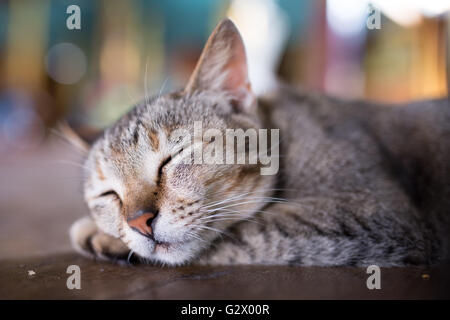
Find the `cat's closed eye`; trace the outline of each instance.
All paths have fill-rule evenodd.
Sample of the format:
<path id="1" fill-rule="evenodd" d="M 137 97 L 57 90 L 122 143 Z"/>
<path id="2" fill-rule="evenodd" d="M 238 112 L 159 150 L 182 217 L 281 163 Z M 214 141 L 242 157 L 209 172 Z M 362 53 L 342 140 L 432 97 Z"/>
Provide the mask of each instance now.
<path id="1" fill-rule="evenodd" d="M 108 190 L 108 191 L 101 193 L 98 197 L 98 198 L 102 198 L 109 197 L 116 201 L 118 201 L 122 206 L 122 201 L 118 194 L 113 190 Z"/>
<path id="2" fill-rule="evenodd" d="M 158 171 L 158 175 L 159 179 L 161 177 L 163 172 L 163 168 L 172 160 L 172 157 L 170 156 L 168 157 L 163 161 L 159 167 Z"/>

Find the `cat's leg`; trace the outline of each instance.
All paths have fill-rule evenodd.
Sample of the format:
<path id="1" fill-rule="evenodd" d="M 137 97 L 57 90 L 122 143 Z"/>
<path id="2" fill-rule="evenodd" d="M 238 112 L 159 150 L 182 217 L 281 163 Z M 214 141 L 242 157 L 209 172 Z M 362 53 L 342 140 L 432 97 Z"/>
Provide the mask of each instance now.
<path id="1" fill-rule="evenodd" d="M 251 221 L 244 221 L 236 223 L 222 234 L 204 254 L 193 263 L 211 265 L 229 265 L 252 264 L 286 265 L 296 258 L 296 250 L 292 249 L 298 245 L 294 243 L 301 237 L 305 241 L 309 236 L 308 232 L 304 232 L 300 226 L 295 226 L 288 216 L 285 216 L 289 210 L 282 205 L 275 204 L 264 210 L 264 213 L 252 217 Z"/>
<path id="2" fill-rule="evenodd" d="M 96 259 L 117 261 L 127 259 L 130 249 L 119 239 L 113 237 L 101 231 L 90 217 L 86 216 L 74 222 L 70 229 L 70 236 L 72 244 L 76 251 L 87 257 Z"/>

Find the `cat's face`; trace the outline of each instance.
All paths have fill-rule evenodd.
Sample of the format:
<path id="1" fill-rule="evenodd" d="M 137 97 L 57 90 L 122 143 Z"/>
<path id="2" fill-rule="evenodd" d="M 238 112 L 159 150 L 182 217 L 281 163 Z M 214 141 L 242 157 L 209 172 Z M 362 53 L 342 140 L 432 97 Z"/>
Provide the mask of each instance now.
<path id="1" fill-rule="evenodd" d="M 203 129 L 214 128 L 223 132 L 228 128 L 256 128 L 260 126 L 254 109 L 256 105 L 248 83 L 244 48 L 240 36 L 232 23 L 228 19 L 219 25 L 211 36 L 185 91 L 160 97 L 136 107 L 105 132 L 103 136 L 92 146 L 86 162 L 85 199 L 93 217 L 100 229 L 113 236 L 120 238 L 136 253 L 142 257 L 169 264 L 181 264 L 195 258 L 217 238 L 231 224 L 251 216 L 264 205 L 263 197 L 269 194 L 273 177 L 260 175 L 260 165 L 224 164 L 202 164 L 186 163 L 183 151 L 189 145 L 208 145 L 209 141 L 192 139 L 174 138 L 173 132 L 182 128 L 192 133 L 195 121 L 202 121 Z"/>

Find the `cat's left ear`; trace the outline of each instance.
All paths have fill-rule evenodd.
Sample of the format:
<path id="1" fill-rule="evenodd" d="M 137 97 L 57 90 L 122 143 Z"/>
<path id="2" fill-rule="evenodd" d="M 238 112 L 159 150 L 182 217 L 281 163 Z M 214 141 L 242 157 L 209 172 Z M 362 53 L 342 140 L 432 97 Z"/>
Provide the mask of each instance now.
<path id="1" fill-rule="evenodd" d="M 184 91 L 189 92 L 207 90 L 224 92 L 230 95 L 233 103 L 237 110 L 247 112 L 251 111 L 256 104 L 256 100 L 249 81 L 245 49 L 243 41 L 238 30 L 232 21 L 228 19 L 224 19 L 217 26 L 209 38 L 193 73 Z"/>

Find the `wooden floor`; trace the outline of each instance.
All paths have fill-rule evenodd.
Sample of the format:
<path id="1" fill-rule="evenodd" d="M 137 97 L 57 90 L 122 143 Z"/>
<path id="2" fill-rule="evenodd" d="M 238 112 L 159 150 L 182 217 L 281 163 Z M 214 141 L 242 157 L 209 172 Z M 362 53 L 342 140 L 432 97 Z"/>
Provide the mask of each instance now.
<path id="1" fill-rule="evenodd" d="M 252 266 L 232 267 L 199 267 L 165 268 L 142 265 L 125 266 L 91 261 L 76 255 L 71 249 L 68 237 L 68 228 L 74 219 L 87 213 L 82 201 L 81 192 L 80 156 L 62 143 L 54 140 L 35 151 L 9 155 L 0 159 L 0 299 L 178 299 L 387 299 L 450 298 L 450 275 L 448 266 L 430 269 L 418 268 L 394 268 L 381 270 L 381 290 L 367 290 L 366 281 L 369 276 L 363 268 L 317 268 Z M 69 265 L 78 265 L 81 271 L 81 289 L 68 290 L 66 283 L 69 276 L 66 272 Z"/>
<path id="2" fill-rule="evenodd" d="M 449 298 L 450 278 L 448 274 L 449 267 L 428 270 L 417 268 L 393 268 L 381 270 L 381 290 L 367 290 L 366 282 L 368 275 L 364 269 L 358 268 L 280 267 L 256 266 L 228 267 L 199 267 L 165 268 L 150 266 L 123 266 L 91 261 L 71 254 L 57 254 L 46 257 L 3 261 L 0 264 L 0 299 L 424 299 Z M 78 265 L 81 271 L 80 276 L 81 289 L 67 289 L 67 280 L 71 275 L 66 272 L 69 265 Z"/>

